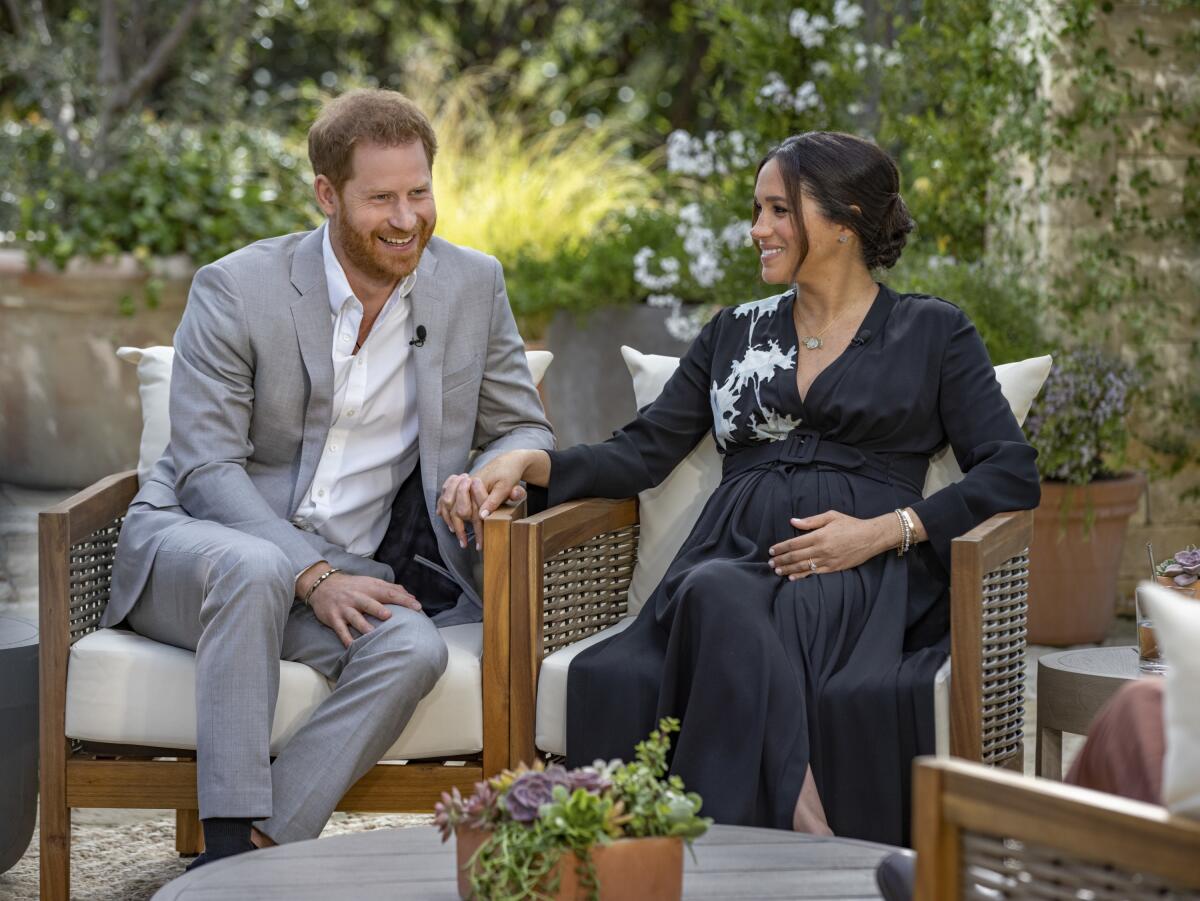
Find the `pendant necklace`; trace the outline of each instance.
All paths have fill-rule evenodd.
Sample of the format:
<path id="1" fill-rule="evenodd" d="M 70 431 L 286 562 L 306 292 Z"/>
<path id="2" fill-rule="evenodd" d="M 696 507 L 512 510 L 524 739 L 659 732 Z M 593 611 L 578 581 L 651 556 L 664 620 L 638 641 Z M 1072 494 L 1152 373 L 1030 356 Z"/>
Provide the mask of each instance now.
<path id="1" fill-rule="evenodd" d="M 848 312 L 849 308 L 848 306 L 832 318 L 824 327 L 814 334 L 799 336 L 799 340 L 800 344 L 809 350 L 819 350 L 823 345 L 823 341 L 822 336 L 839 320 Z"/>

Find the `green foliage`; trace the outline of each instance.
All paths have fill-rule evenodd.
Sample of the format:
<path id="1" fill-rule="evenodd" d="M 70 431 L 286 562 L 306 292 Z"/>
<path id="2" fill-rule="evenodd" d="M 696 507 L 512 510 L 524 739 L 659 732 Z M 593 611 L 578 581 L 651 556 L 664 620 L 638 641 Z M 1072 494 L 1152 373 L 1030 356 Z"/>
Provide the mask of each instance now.
<path id="1" fill-rule="evenodd" d="M 74 255 L 97 257 L 129 251 L 141 259 L 181 253 L 199 262 L 215 259 L 254 239 L 309 228 L 318 220 L 307 182 L 307 160 L 272 133 L 243 126 L 195 127 L 150 122 L 127 140 L 120 165 L 93 177 L 79 171 L 65 156 L 62 145 L 43 122 L 10 123 L 0 134 L 0 164 L 26 191 L 0 197 L 0 228 L 12 230 L 33 256 L 64 265 Z"/>
<path id="2" fill-rule="evenodd" d="M 1054 344 L 1046 337 L 1042 323 L 1045 312 L 1045 304 L 1039 292 L 1028 284 L 1028 280 L 1005 265 L 987 262 L 963 263 L 948 257 L 920 257 L 909 253 L 886 279 L 891 287 L 901 292 L 926 294 L 949 300 L 966 312 L 979 332 L 995 365 L 1013 362 L 1053 352 Z"/>

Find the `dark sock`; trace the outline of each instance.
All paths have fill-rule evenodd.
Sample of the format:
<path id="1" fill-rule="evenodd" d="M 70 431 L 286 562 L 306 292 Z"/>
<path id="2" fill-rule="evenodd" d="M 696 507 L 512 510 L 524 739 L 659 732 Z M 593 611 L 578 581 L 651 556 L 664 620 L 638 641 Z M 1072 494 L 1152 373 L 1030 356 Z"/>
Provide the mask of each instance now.
<path id="1" fill-rule="evenodd" d="M 251 841 L 251 820 L 238 818 L 207 818 L 202 820 L 205 845 L 205 855 L 208 861 L 215 860 L 254 850 L 254 846 Z"/>

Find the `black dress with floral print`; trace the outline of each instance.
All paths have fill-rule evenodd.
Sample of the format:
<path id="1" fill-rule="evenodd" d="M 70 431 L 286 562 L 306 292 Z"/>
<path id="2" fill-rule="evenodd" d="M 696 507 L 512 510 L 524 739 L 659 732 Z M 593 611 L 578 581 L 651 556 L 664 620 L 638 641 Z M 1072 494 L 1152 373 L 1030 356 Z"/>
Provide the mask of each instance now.
<path id="1" fill-rule="evenodd" d="M 658 587 L 628 630 L 579 654 L 568 673 L 568 761 L 574 765 L 629 755 L 662 715 L 683 720 L 671 766 L 704 800 L 704 812 L 722 823 L 788 828 L 809 765 L 831 826 L 837 834 L 900 844 L 906 840 L 911 758 L 934 750 L 933 678 L 947 656 L 949 624 L 948 585 L 950 541 L 995 513 L 1034 507 L 1040 498 L 1034 453 L 1017 425 L 977 332 L 960 309 L 935 297 L 899 295 L 882 285 L 851 346 L 816 377 L 803 401 L 796 386 L 796 354 L 823 352 L 799 347 L 792 316 L 794 292 L 724 310 L 703 329 L 656 401 L 609 441 L 552 452 L 549 504 L 585 496 L 630 497 L 661 482 L 709 430 L 725 460 L 724 476 Z M 788 520 L 832 510 L 867 519 L 903 506 L 916 510 L 930 538 L 903 557 L 884 552 L 854 569 L 789 581 L 774 574 L 767 562 L 769 546 L 796 535 Z M 920 493 L 928 458 L 949 443 L 966 477 L 925 498 Z M 770 454 L 802 431 L 840 454 Z M 856 453 L 874 460 L 874 468 L 854 468 L 838 461 Z"/>

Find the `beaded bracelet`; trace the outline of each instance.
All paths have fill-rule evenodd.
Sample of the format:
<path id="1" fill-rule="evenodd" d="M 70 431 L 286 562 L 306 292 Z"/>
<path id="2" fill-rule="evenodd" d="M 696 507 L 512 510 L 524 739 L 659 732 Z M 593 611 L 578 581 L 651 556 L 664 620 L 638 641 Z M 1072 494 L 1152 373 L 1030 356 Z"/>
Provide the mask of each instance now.
<path id="1" fill-rule="evenodd" d="M 327 579 L 336 573 L 341 572 L 339 568 L 333 567 L 317 578 L 306 593 L 303 599 L 303 603 L 307 606 L 311 606 L 310 600 L 316 589 Z"/>

